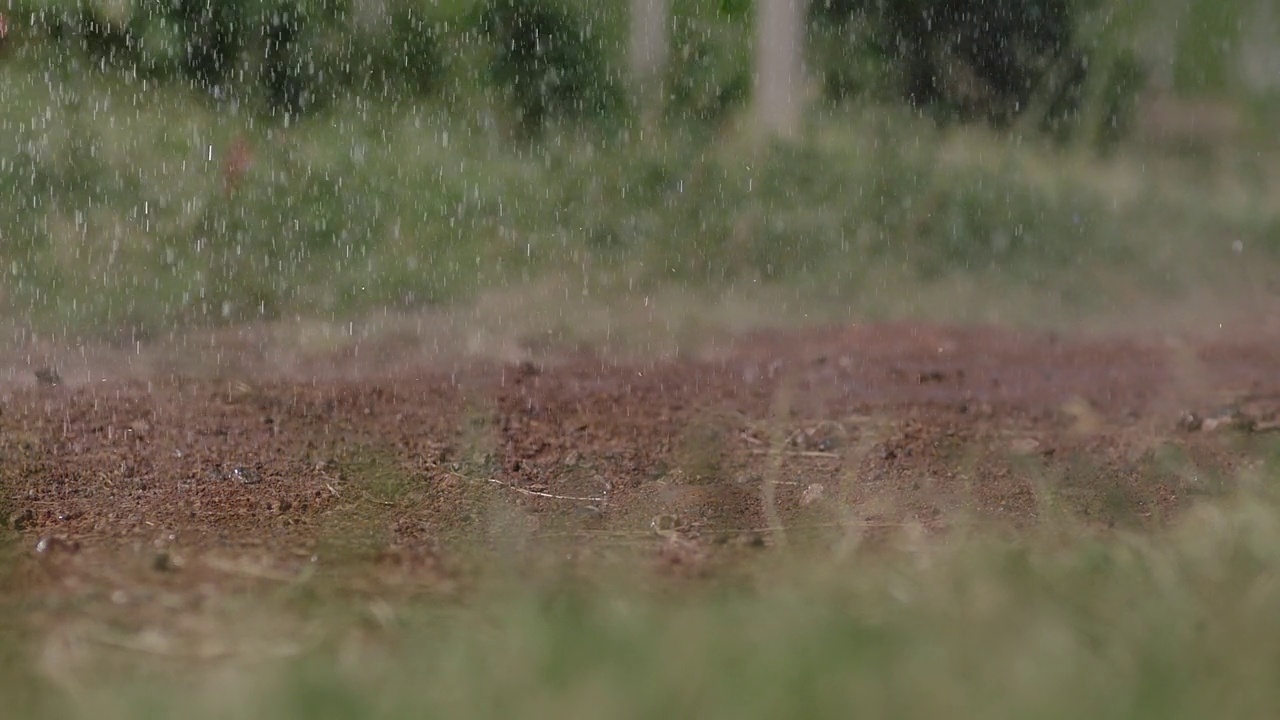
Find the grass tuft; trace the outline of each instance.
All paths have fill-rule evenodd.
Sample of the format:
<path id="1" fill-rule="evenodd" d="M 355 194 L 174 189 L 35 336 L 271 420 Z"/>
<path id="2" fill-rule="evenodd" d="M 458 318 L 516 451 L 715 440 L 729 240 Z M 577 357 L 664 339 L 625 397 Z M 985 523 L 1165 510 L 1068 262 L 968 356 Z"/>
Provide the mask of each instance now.
<path id="1" fill-rule="evenodd" d="M 674 596 L 650 585 L 642 573 L 556 573 L 539 582 L 526 572 L 487 584 L 462 606 L 440 601 L 398 603 L 388 625 L 369 625 L 356 615 L 328 612 L 327 639 L 301 655 L 253 667 L 188 668 L 182 681 L 96 682 L 94 672 L 82 672 L 67 717 L 132 717 L 143 710 L 200 717 L 400 717 L 411 715 L 542 717 L 669 717 L 672 713 L 712 717 L 847 717 L 850 711 L 911 718 L 945 713 L 999 718 L 1046 717 L 1270 717 L 1280 706 L 1274 683 L 1280 607 L 1280 500 L 1266 484 L 1200 505 L 1179 523 L 1148 534 L 1085 531 L 1059 523 L 1017 538 L 962 531 L 946 543 L 914 541 L 908 534 L 884 547 L 836 557 L 813 548 L 787 554 L 787 564 L 760 562 L 744 582 L 687 588 Z M 116 658 L 130 666 L 148 658 Z"/>

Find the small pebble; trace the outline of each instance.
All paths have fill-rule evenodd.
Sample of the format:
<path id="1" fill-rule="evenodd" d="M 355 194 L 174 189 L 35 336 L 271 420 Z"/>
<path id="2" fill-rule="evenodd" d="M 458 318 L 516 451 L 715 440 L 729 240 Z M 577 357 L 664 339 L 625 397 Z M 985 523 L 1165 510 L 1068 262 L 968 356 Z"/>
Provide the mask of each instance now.
<path id="1" fill-rule="evenodd" d="M 806 487 L 802 494 L 800 501 L 801 506 L 808 506 L 822 499 L 824 495 L 825 490 L 823 485 L 818 483 L 812 483 Z"/>

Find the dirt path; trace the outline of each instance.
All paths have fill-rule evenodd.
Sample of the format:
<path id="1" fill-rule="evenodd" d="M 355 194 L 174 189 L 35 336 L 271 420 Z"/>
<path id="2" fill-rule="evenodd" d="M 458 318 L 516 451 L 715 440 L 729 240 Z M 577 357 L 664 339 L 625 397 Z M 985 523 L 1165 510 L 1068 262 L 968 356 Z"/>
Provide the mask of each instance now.
<path id="1" fill-rule="evenodd" d="M 1249 455 L 1241 449 L 1265 443 L 1280 405 L 1280 344 L 1274 340 L 1193 345 L 899 324 L 745 335 L 693 359 L 617 364 L 580 352 L 522 364 L 438 358 L 414 364 L 399 346 L 369 347 L 277 373 L 264 366 L 197 378 L 165 374 L 143 379 L 47 384 L 21 368 L 0 391 L 0 477 L 7 523 L 21 538 L 22 552 L 67 571 L 60 578 L 103 572 L 103 560 L 163 570 L 181 567 L 192 582 L 228 565 L 249 573 L 291 573 L 306 565 L 355 558 L 411 578 L 441 575 L 453 548 L 556 541 L 582 553 L 618 545 L 652 553 L 664 563 L 699 569 L 722 551 L 777 543 L 781 524 L 792 539 L 911 526 L 942 532 L 957 521 L 1026 526 L 1059 508 L 1100 526 L 1156 522 L 1197 497 L 1220 492 Z"/>

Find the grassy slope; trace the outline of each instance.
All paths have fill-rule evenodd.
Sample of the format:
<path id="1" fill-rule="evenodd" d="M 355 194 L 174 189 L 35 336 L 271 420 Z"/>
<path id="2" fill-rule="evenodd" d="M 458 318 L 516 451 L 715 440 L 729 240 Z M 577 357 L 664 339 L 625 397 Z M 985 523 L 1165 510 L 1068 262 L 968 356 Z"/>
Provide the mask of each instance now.
<path id="1" fill-rule="evenodd" d="M 1183 158 L 1129 147 L 1107 161 L 1032 137 L 1001 139 L 980 130 L 939 130 L 899 110 L 878 107 L 817 113 L 803 142 L 762 150 L 731 125 L 715 132 L 674 125 L 646 133 L 620 127 L 553 130 L 543 142 L 513 142 L 500 109 L 477 94 L 463 106 L 347 98 L 292 128 L 275 125 L 242 108 L 216 108 L 178 87 L 155 88 L 115 73 L 61 69 L 52 57 L 23 56 L 0 66 L 0 190 L 10 211 L 0 221 L 5 278 L 0 301 L 17 323 L 40 331 L 92 336 L 149 335 L 177 326 L 297 315 L 333 319 L 371 311 L 466 300 L 487 289 L 558 276 L 570 292 L 625 301 L 673 285 L 716 294 L 785 289 L 802 305 L 836 304 L 860 315 L 946 315 L 956 303 L 935 300 L 969 295 L 969 312 L 1005 312 L 1010 320 L 1106 312 L 1139 296 L 1164 297 L 1198 287 L 1256 288 L 1247 271 L 1272 264 L 1277 237 L 1275 148 L 1255 146 Z M 253 159 L 233 192 L 224 192 L 227 162 L 238 137 Z M 1231 248 L 1237 239 L 1247 256 L 1242 263 Z"/>

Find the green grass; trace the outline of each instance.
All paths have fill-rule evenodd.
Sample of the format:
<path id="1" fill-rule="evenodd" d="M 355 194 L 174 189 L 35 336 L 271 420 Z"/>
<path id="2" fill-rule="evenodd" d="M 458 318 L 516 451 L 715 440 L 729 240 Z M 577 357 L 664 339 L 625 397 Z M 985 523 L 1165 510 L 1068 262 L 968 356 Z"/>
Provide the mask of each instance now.
<path id="1" fill-rule="evenodd" d="M 1089 532 L 1064 519 L 1015 538 L 960 528 L 945 542 L 914 539 L 908 531 L 889 549 L 850 552 L 857 538 L 833 536 L 831 548 L 786 556 L 767 551 L 736 579 L 673 587 L 646 572 L 601 569 L 550 573 L 503 561 L 503 575 L 479 582 L 459 600 L 385 600 L 362 593 L 309 592 L 308 586 L 212 599 L 174 632 L 203 628 L 237 653 L 213 660 L 178 660 L 91 643 L 68 632 L 27 646 L 28 659 L 6 643 L 0 692 L 32 701 L 21 717 L 372 718 L 425 717 L 830 717 L 1139 718 L 1274 717 L 1280 706 L 1274 681 L 1280 637 L 1280 507 L 1270 475 L 1258 475 L 1238 495 L 1206 503 L 1166 530 L 1145 534 Z M 299 629 L 298 617 L 324 628 L 319 634 Z M 291 649 L 288 659 L 270 659 L 272 649 Z M 164 617 L 143 624 L 165 633 Z"/>
<path id="2" fill-rule="evenodd" d="M 1193 160 L 1125 147 L 1108 160 L 1034 136 L 1000 137 L 982 129 L 940 129 L 904 110 L 879 106 L 814 112 L 803 141 L 762 148 L 731 122 L 719 130 L 674 121 L 645 133 L 619 125 L 554 127 L 542 141 L 520 141 L 498 102 L 478 92 L 454 103 L 345 97 L 291 128 L 269 124 L 246 108 L 216 107 L 180 87 L 150 85 L 121 73 L 61 68 L 58 58 L 27 49 L 1 66 L 0 191 L 12 210 L 0 219 L 5 280 L 0 302 L 15 322 L 40 331 L 91 337 L 146 336 L 189 325 L 291 317 L 338 319 L 382 309 L 463 303 L 491 289 L 563 277 L 580 293 L 623 300 L 675 285 L 714 294 L 783 287 L 801 303 L 827 301 L 875 314 L 877 308 L 962 281 L 1002 298 L 1035 292 L 1082 314 L 1125 302 L 1135 290 L 1157 294 L 1207 284 L 1204 273 L 1230 263 L 1231 241 L 1241 240 L 1255 265 L 1276 258 L 1275 157 L 1255 149 Z M 223 190 L 225 157 L 237 136 L 245 139 L 255 159 L 236 190 Z"/>

